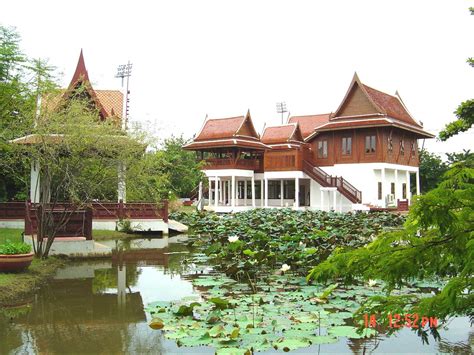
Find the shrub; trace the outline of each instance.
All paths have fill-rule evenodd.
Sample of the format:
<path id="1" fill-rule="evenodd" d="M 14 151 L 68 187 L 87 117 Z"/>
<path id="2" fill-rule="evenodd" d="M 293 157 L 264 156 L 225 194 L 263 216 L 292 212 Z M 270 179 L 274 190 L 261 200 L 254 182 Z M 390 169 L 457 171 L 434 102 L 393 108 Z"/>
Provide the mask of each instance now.
<path id="1" fill-rule="evenodd" d="M 31 246 L 27 244 L 22 242 L 17 242 L 15 243 L 8 241 L 7 242 L 1 245 L 0 246 L 0 254 L 6 255 L 25 254 L 30 253 L 31 251 Z"/>

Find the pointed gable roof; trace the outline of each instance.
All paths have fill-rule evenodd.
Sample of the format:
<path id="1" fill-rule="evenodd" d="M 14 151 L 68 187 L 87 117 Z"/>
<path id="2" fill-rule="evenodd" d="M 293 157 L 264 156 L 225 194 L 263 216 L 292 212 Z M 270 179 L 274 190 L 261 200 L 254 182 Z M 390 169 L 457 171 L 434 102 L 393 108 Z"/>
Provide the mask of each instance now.
<path id="1" fill-rule="evenodd" d="M 330 112 L 326 114 L 307 115 L 301 116 L 293 116 L 289 118 L 288 123 L 298 123 L 302 135 L 305 139 L 312 134 L 316 128 L 328 122 L 331 115 Z"/>
<path id="2" fill-rule="evenodd" d="M 97 109 L 102 120 L 103 120 L 110 116 L 109 112 L 105 109 L 98 97 L 90 82 L 83 54 L 83 50 L 81 49 L 77 65 L 74 74 L 70 83 L 68 87 L 62 96 L 61 101 L 66 102 L 77 93 L 77 90 L 83 86 L 85 95 L 86 94 Z"/>
<path id="3" fill-rule="evenodd" d="M 233 147 L 248 148 L 260 150 L 268 149 L 269 147 L 262 143 L 259 136 L 256 131 L 251 118 L 249 110 L 246 115 L 233 117 L 209 119 L 207 117 L 200 131 L 191 143 L 183 147 L 189 150 L 196 150 L 210 148 Z"/>
<path id="4" fill-rule="evenodd" d="M 420 128 L 422 127 L 409 113 L 399 96 L 393 96 L 372 88 L 362 83 L 356 73 L 355 73 L 348 90 L 340 105 L 331 118 L 331 120 L 344 119 L 374 116 L 381 116 L 395 119 Z"/>
<path id="5" fill-rule="evenodd" d="M 264 144 L 270 145 L 277 144 L 285 144 L 292 143 L 301 144 L 304 140 L 299 127 L 298 123 L 290 123 L 283 125 L 265 127 L 261 140 Z"/>
<path id="6" fill-rule="evenodd" d="M 259 137 L 254 127 L 249 110 L 245 116 L 240 116 L 225 118 L 207 119 L 202 128 L 194 140 L 195 141 L 200 141 L 212 139 L 222 139 L 239 137 L 258 140 Z"/>

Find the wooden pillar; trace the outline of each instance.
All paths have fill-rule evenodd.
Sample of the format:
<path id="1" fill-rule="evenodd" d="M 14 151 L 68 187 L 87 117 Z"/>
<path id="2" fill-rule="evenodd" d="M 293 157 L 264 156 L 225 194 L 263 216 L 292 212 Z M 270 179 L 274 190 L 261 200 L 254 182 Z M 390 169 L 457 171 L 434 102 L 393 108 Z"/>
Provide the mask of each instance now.
<path id="1" fill-rule="evenodd" d="M 284 205 L 284 190 L 283 181 L 285 181 L 281 179 L 280 182 L 280 195 L 281 195 L 280 197 L 281 207 L 285 206 Z"/>
<path id="2" fill-rule="evenodd" d="M 251 187 L 252 203 L 252 207 L 254 208 L 256 207 L 255 196 L 255 180 L 253 174 L 252 176 L 251 183 Z"/>
<path id="3" fill-rule="evenodd" d="M 296 208 L 299 208 L 300 203 L 299 202 L 299 179 L 297 176 L 295 179 L 295 200 Z"/>

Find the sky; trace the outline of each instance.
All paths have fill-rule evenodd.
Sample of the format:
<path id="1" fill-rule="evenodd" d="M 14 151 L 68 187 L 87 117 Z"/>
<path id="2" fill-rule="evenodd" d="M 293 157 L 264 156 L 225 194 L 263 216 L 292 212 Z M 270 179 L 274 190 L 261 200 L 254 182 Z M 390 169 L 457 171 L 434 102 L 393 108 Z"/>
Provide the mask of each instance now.
<path id="1" fill-rule="evenodd" d="M 130 120 L 138 123 L 158 140 L 174 135 L 193 136 L 201 127 L 207 114 L 211 118 L 244 115 L 249 109 L 257 130 L 261 132 L 263 126 L 279 124 L 282 118 L 276 111 L 276 102 L 285 101 L 291 116 L 332 112 L 337 109 L 345 94 L 355 72 L 364 84 L 391 94 L 397 90 L 414 118 L 423 122 L 426 130 L 437 135 L 447 122 L 455 119 L 453 112 L 461 102 L 473 98 L 474 70 L 466 64 L 466 59 L 474 56 L 474 16 L 470 16 L 468 9 L 474 2 L 465 0 L 379 0 L 285 1 L 271 0 L 207 1 L 203 0 L 143 1 L 36 1 L 16 0 L 3 3 L 0 12 L 0 25 L 15 27 L 22 38 L 21 48 L 29 57 L 49 59 L 50 64 L 56 66 L 61 84 L 66 87 L 72 76 L 82 47 L 92 85 L 98 89 L 120 89 L 122 83 L 115 76 L 118 65 L 133 62 L 133 68 L 130 80 Z M 474 149 L 474 129 L 442 143 L 434 139 L 426 140 L 424 148 L 437 153 Z"/>

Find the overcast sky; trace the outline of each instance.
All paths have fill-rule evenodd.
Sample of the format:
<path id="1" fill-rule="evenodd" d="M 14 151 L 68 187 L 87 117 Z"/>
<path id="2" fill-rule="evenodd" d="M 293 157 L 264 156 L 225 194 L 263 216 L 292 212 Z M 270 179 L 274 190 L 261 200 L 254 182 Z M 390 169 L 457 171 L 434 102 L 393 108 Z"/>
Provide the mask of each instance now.
<path id="1" fill-rule="evenodd" d="M 80 49 L 83 48 L 89 75 L 96 89 L 120 89 L 120 80 L 114 78 L 117 66 L 130 60 L 134 65 L 130 83 L 131 119 L 140 122 L 159 137 L 183 134 L 190 137 L 200 129 L 206 114 L 210 117 L 225 117 L 243 115 L 249 108 L 257 129 L 281 122 L 274 105 L 279 101 L 285 101 L 292 115 L 314 114 L 335 111 L 345 94 L 355 71 L 366 85 L 393 94 L 397 89 L 415 119 L 423 121 L 425 129 L 435 134 L 448 122 L 454 119 L 453 112 L 461 101 L 473 98 L 474 70 L 466 64 L 466 59 L 474 55 L 474 17 L 469 15 L 468 6 L 474 6 L 474 1 L 458 0 L 383 0 L 269 1 L 255 0 L 223 1 L 97 1 L 29 1 L 15 0 L 1 3 L 0 23 L 5 26 L 15 26 L 22 37 L 22 49 L 28 56 L 46 58 L 62 72 L 61 83 L 67 86 L 75 69 Z M 458 151 L 464 148 L 474 149 L 472 130 L 444 143 L 428 140 L 425 146 L 434 152 Z"/>

